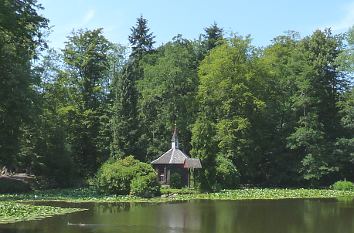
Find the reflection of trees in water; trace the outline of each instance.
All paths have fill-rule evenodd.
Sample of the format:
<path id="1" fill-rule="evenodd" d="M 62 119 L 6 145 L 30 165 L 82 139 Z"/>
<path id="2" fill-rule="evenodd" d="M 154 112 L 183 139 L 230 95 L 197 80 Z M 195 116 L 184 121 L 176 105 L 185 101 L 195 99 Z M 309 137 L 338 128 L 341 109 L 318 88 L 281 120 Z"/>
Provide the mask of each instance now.
<path id="1" fill-rule="evenodd" d="M 123 211 L 129 211 L 132 209 L 142 205 L 138 203 L 131 203 L 127 202 L 129 203 L 95 203 L 93 208 L 95 214 L 117 214 Z"/>
<path id="2" fill-rule="evenodd" d="M 339 203 L 333 200 L 320 199 L 322 200 L 258 200 L 246 201 L 224 202 L 226 203 L 218 202 L 215 206 L 215 216 L 208 218 L 207 214 L 204 222 L 211 222 L 215 218 L 216 232 L 234 232 L 251 233 L 255 232 L 270 233 L 282 233 L 286 232 L 291 233 L 308 232 L 315 233 L 354 232 L 354 213 L 353 208 L 354 202 L 348 202 Z M 209 232 L 207 229 L 205 232 Z"/>
<path id="3" fill-rule="evenodd" d="M 294 229 L 296 233 L 301 232 L 301 221 L 295 216 L 301 215 L 301 210 L 297 208 L 297 203 L 278 201 L 273 201 L 269 200 L 265 201 L 261 200 L 244 200 L 242 201 L 226 202 L 224 205 L 224 210 L 220 209 L 220 212 L 224 215 L 219 217 L 220 224 L 229 231 L 247 233 L 259 232 L 268 233 L 277 233 L 292 232 Z M 229 220 L 227 222 L 223 219 Z"/>
<path id="4" fill-rule="evenodd" d="M 354 197 L 353 197 L 347 196 L 349 197 L 337 197 L 336 199 L 338 202 L 339 206 L 346 208 L 353 208 L 354 198 Z"/>
<path id="5" fill-rule="evenodd" d="M 303 219 L 305 223 L 305 231 L 310 232 L 329 232 L 327 233 L 336 232 L 354 232 L 354 213 L 353 208 L 354 202 L 347 200 L 342 202 L 337 200 L 329 199 L 323 199 L 321 200 L 308 200 L 304 201 L 304 214 Z"/>
<path id="6" fill-rule="evenodd" d="M 207 213 L 206 209 L 200 204 L 202 201 L 189 201 L 181 203 L 170 203 L 166 205 L 162 205 L 159 209 L 162 211 L 158 211 L 159 219 L 163 220 L 162 221 L 162 225 L 160 222 L 160 227 L 168 227 L 168 233 L 181 232 L 210 232 L 203 229 L 204 228 L 203 223 L 204 223 L 203 219 Z M 207 224 L 206 228 L 210 228 L 210 225 Z"/>
<path id="7" fill-rule="evenodd" d="M 240 201 L 196 201 L 180 203 L 147 204 L 135 203 L 127 203 L 95 204 L 94 212 L 98 218 L 125 219 L 124 223 L 129 222 L 140 225 L 153 226 L 159 228 L 170 227 L 174 232 L 178 229 L 184 229 L 184 232 L 201 232 L 205 233 L 218 232 L 253 233 L 251 232 L 278 233 L 319 232 L 323 233 L 344 232 L 354 232 L 354 220 L 353 200 L 346 200 L 338 201 L 331 199 L 314 199 L 308 200 L 300 199 L 298 200 L 262 200 Z M 167 228 L 164 231 L 170 232 Z"/>

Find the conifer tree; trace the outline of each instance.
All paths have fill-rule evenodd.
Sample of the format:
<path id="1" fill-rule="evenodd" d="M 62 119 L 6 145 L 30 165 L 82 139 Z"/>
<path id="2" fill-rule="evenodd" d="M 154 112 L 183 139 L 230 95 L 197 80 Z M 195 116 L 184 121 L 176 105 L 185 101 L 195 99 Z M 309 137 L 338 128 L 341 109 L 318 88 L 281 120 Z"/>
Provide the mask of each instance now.
<path id="1" fill-rule="evenodd" d="M 113 141 L 111 146 L 112 154 L 113 156 L 122 157 L 128 155 L 132 155 L 141 160 L 145 157 L 144 153 L 141 149 L 141 143 L 139 143 L 141 126 L 139 122 L 137 106 L 139 95 L 137 88 L 137 80 L 142 79 L 143 75 L 142 67 L 141 69 L 139 62 L 145 54 L 153 50 L 154 36 L 149 31 L 146 19 L 141 16 L 137 19 L 136 26 L 131 28 L 131 34 L 129 37 L 132 52 L 127 63 L 120 74 L 116 76 L 113 89 L 115 93 L 115 98 L 113 106 L 113 117 L 112 121 Z"/>
<path id="2" fill-rule="evenodd" d="M 150 30 L 147 25 L 148 20 L 142 17 L 144 16 L 140 16 L 137 20 L 136 26 L 131 28 L 131 34 L 129 37 L 129 41 L 131 45 L 132 51 L 131 56 L 129 57 L 139 60 L 142 56 L 145 53 L 151 51 L 153 48 L 154 40 L 155 36 L 154 36 L 149 32 Z"/>
<path id="3" fill-rule="evenodd" d="M 216 22 L 215 21 L 212 25 L 204 29 L 205 33 L 203 36 L 205 40 L 205 46 L 207 51 L 209 51 L 214 48 L 221 43 L 221 41 L 223 38 L 223 29 L 218 26 Z"/>

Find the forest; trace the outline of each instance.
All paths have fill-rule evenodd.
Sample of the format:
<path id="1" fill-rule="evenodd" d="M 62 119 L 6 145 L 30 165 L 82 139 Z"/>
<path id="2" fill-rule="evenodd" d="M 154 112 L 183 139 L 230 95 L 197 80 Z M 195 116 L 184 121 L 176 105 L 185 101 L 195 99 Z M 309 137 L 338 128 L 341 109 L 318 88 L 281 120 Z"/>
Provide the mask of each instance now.
<path id="1" fill-rule="evenodd" d="M 156 45 L 147 19 L 140 15 L 131 29 L 128 46 L 106 39 L 103 28 L 74 30 L 68 37 L 61 51 L 48 48 L 46 39 L 50 30 L 50 20 L 40 15 L 41 5 L 35 0 L 1 0 L 0 5 L 0 167 L 15 172 L 24 172 L 48 179 L 53 187 L 75 186 L 94 176 L 101 165 L 107 160 L 124 158 L 130 155 L 142 162 L 150 162 L 158 157 L 169 148 L 174 125 L 177 124 L 180 148 L 191 157 L 200 158 L 203 166 L 196 178 L 201 187 L 206 189 L 223 188 L 228 189 L 243 185 L 267 187 L 322 187 L 344 179 L 354 182 L 354 26 L 347 33 L 335 34 L 329 28 L 314 31 L 311 35 L 302 37 L 297 32 L 289 31 L 274 38 L 268 46 L 260 47 L 252 45 L 252 37 L 225 33 L 222 27 L 215 23 L 204 28 L 198 39 L 187 39 L 178 34 L 169 41 L 161 45 Z"/>

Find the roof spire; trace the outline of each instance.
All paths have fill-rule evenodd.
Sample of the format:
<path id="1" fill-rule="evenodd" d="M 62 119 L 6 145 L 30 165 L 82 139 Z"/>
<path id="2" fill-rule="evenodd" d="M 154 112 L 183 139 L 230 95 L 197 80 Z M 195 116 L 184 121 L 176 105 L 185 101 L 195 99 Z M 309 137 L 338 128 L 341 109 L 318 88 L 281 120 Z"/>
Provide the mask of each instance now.
<path id="1" fill-rule="evenodd" d="M 179 146 L 177 132 L 176 122 L 175 124 L 174 131 L 171 142 L 172 142 L 172 149 L 176 149 L 177 147 L 177 150 Z"/>

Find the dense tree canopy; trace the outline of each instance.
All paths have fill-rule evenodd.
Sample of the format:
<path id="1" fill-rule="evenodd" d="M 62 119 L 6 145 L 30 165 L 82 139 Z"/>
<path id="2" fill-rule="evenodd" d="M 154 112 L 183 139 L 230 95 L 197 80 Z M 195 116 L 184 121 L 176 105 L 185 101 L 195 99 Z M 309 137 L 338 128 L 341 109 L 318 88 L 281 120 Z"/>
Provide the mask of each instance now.
<path id="1" fill-rule="evenodd" d="M 326 185 L 340 179 L 354 180 L 354 122 L 353 59 L 354 27 L 345 34 L 334 35 L 329 29 L 318 30 L 302 39 L 298 33 L 290 31 L 277 37 L 266 48 L 259 48 L 252 45 L 250 37 L 224 35 L 224 30 L 215 23 L 205 28 L 198 40 L 189 40 L 178 35 L 168 42 L 154 48 L 154 37 L 147 24 L 148 20 L 140 16 L 129 37 L 129 49 L 106 40 L 102 29 L 80 29 L 69 35 L 62 51 L 46 50 L 44 36 L 48 28 L 48 20 L 38 14 L 41 7 L 35 0 L 12 1 L 5 0 L 0 3 L 0 166 L 15 171 L 23 171 L 43 176 L 51 181 L 52 186 L 64 186 L 91 176 L 96 173 L 99 166 L 108 159 L 122 159 L 129 155 L 141 161 L 150 162 L 168 149 L 173 126 L 177 125 L 180 141 L 180 148 L 188 154 L 201 159 L 204 168 L 196 173 L 197 182 L 203 190 L 211 190 L 236 187 L 241 184 L 268 186 L 317 186 Z"/>
<path id="2" fill-rule="evenodd" d="M 180 137 L 180 143 L 182 148 L 186 151 L 190 151 L 191 125 L 194 123 L 196 110 L 196 103 L 195 99 L 198 83 L 196 67 L 196 57 L 193 51 L 193 47 L 191 42 L 178 36 L 174 40 L 159 48 L 157 52 L 151 55 L 146 56 L 142 62 L 142 66 L 144 71 L 144 78 L 138 82 L 139 91 L 141 95 L 139 102 L 140 121 L 144 128 L 144 132 L 142 136 L 142 140 L 146 146 L 146 160 L 151 160 L 167 150 L 169 146 L 169 138 L 171 137 L 174 124 L 177 124 Z"/>
<path id="3" fill-rule="evenodd" d="M 1 80 L 0 91 L 0 164 L 12 167 L 16 167 L 16 154 L 19 152 L 21 132 L 21 127 L 30 122 L 33 115 L 34 103 L 36 96 L 35 89 L 39 82 L 39 78 L 35 72 L 32 65 L 33 60 L 38 56 L 38 50 L 44 48 L 43 34 L 48 28 L 48 20 L 37 14 L 37 10 L 42 7 L 34 0 L 15 1 L 9 0 L 0 1 L 0 76 Z"/>
<path id="4" fill-rule="evenodd" d="M 131 34 L 129 37 L 130 44 L 132 51 L 127 62 L 120 73 L 115 76 L 113 87 L 115 97 L 113 105 L 113 117 L 112 121 L 113 135 L 113 141 L 111 145 L 112 150 L 112 155 L 116 157 L 123 157 L 126 155 L 133 155 L 141 160 L 145 159 L 144 150 L 141 143 L 142 125 L 138 118 L 138 100 L 140 96 L 137 87 L 137 81 L 143 79 L 144 73 L 140 63 L 143 56 L 153 52 L 154 36 L 150 33 L 147 24 L 147 20 L 141 16 L 137 21 L 136 27 L 131 28 Z"/>
<path id="5" fill-rule="evenodd" d="M 104 124 L 102 117 L 106 114 L 106 108 L 108 108 L 108 85 L 111 83 L 109 55 L 114 52 L 114 47 L 102 34 L 102 29 L 97 29 L 90 31 L 81 31 L 75 32 L 69 37 L 63 52 L 65 67 L 64 74 L 67 80 L 66 84 L 70 87 L 68 91 L 71 96 L 68 104 L 62 111 L 66 118 L 69 126 L 68 131 L 68 138 L 75 161 L 80 165 L 80 174 L 91 174 L 97 170 L 99 164 L 107 159 L 109 154 L 103 154 L 100 132 L 105 128 L 110 126 Z"/>

